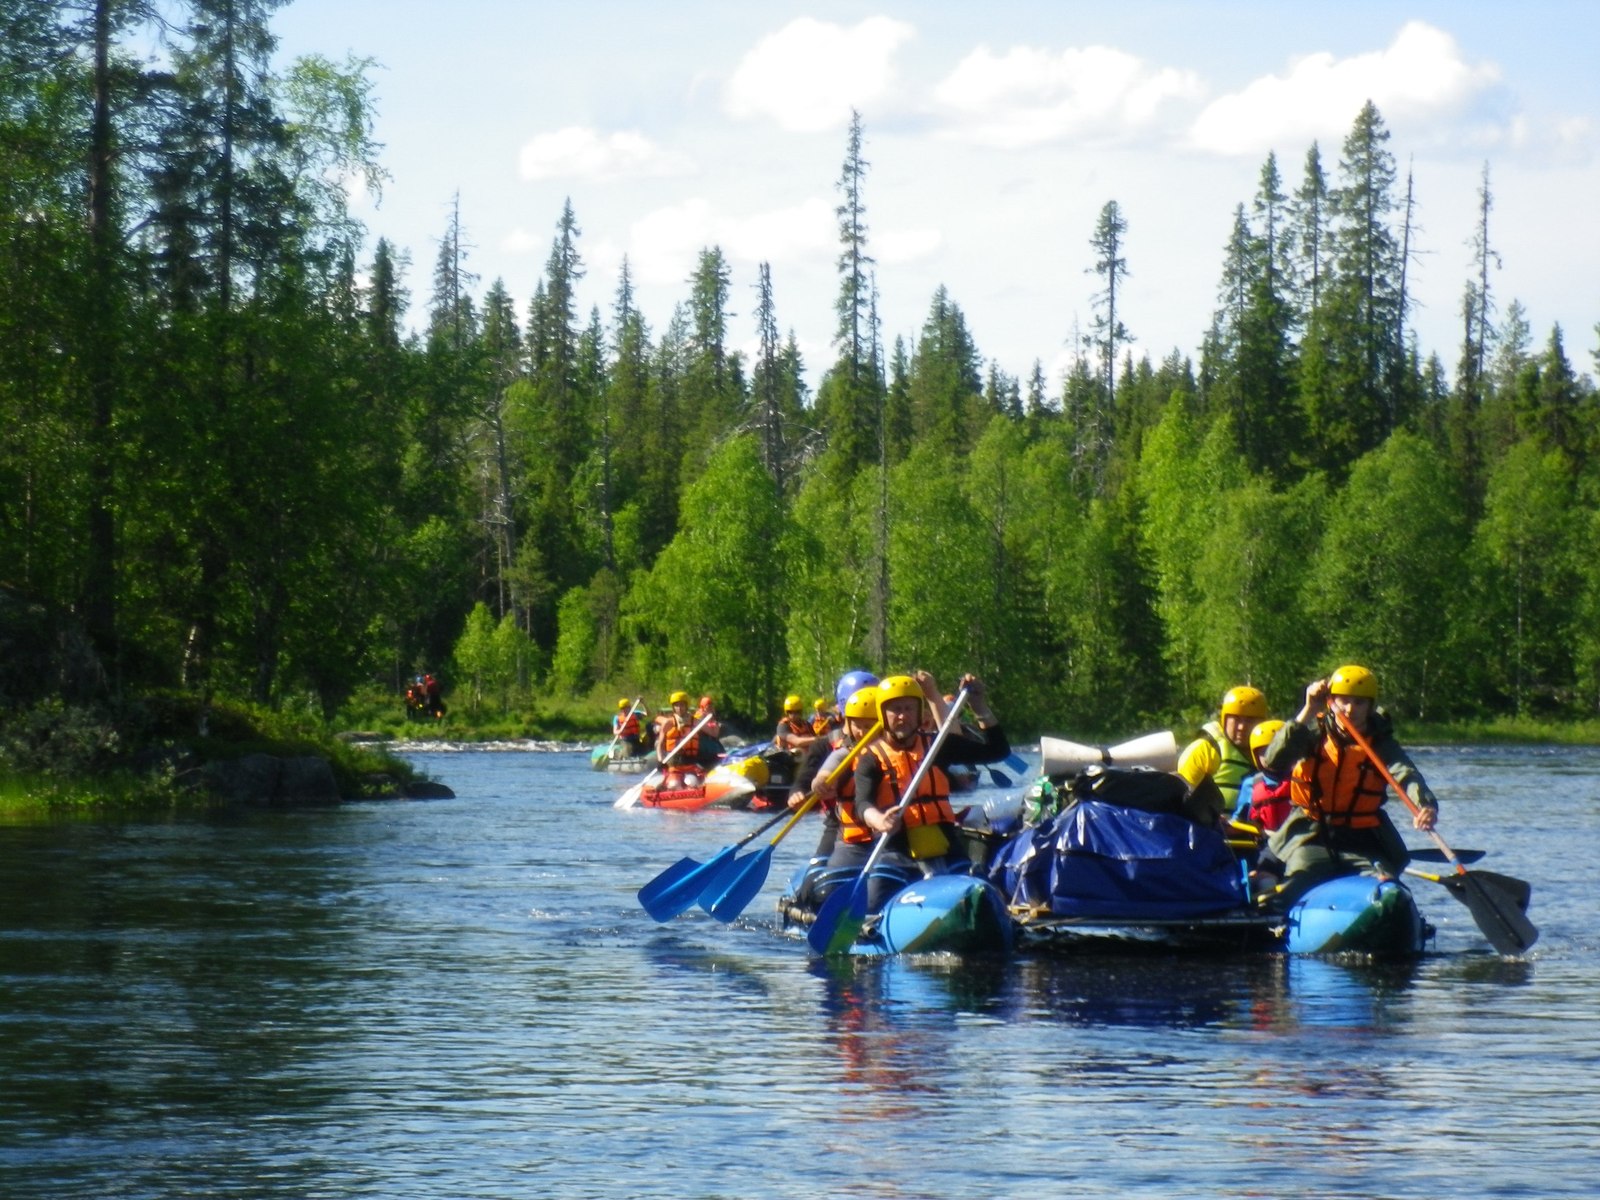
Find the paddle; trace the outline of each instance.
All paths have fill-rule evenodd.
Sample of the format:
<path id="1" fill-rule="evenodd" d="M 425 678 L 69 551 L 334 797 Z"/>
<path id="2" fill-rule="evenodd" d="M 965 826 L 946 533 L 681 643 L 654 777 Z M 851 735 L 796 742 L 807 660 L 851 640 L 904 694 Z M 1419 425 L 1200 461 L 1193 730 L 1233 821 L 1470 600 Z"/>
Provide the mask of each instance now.
<path id="1" fill-rule="evenodd" d="M 663 776 L 662 768 L 668 765 L 683 747 L 688 744 L 705 724 L 711 720 L 714 714 L 708 713 L 697 722 L 687 734 L 644 780 L 625 791 L 613 805 L 618 809 L 626 809 L 637 805 L 644 788 L 648 786 L 654 786 Z"/>
<path id="2" fill-rule="evenodd" d="M 1487 871 L 1476 871 L 1472 874 L 1479 880 L 1486 881 L 1505 892 L 1521 911 L 1525 911 L 1531 897 L 1531 886 L 1525 881 Z M 1405 873 L 1450 887 L 1456 876 L 1448 874 L 1442 875 L 1425 871 L 1408 865 Z"/>
<path id="3" fill-rule="evenodd" d="M 1518 955 L 1526 952 L 1538 939 L 1539 933 L 1523 912 L 1532 888 L 1525 882 L 1481 871 L 1469 872 L 1456 854 L 1435 831 L 1426 831 L 1454 870 L 1454 874 L 1438 879 L 1457 899 L 1466 904 L 1479 928 L 1499 954 Z M 1335 720 L 1380 772 L 1386 781 L 1415 815 L 1421 810 L 1394 778 L 1388 768 L 1374 753 L 1366 738 L 1336 711 L 1330 709 Z"/>
<path id="4" fill-rule="evenodd" d="M 998 787 L 1007 789 L 1013 786 L 1015 781 L 1010 775 L 996 767 L 986 767 L 987 771 L 993 784 Z M 1001 761 L 1001 765 L 1010 768 L 1011 772 L 1021 773 L 1027 769 L 1028 763 L 1012 752 Z"/>
<path id="5" fill-rule="evenodd" d="M 601 769 L 610 756 L 611 751 L 615 746 L 620 737 L 622 727 L 619 723 L 609 744 L 603 750 L 597 746 L 591 753 L 591 764 L 593 769 Z M 630 717 L 640 712 L 639 706 L 642 701 L 642 697 L 634 700 L 629 710 Z"/>
<path id="6" fill-rule="evenodd" d="M 864 865 L 849 889 L 840 888 L 834 891 L 823 904 L 808 934 L 808 942 L 814 952 L 825 956 L 846 952 L 859 934 L 867 915 L 868 881 L 871 869 L 887 845 L 890 836 L 886 834 L 879 837 Z M 902 794 L 895 811 L 902 811 L 917 793 L 922 779 L 954 725 L 965 700 L 968 689 L 963 687 Z"/>
<path id="7" fill-rule="evenodd" d="M 1438 863 L 1445 863 L 1449 861 L 1442 850 L 1436 847 L 1407 848 L 1411 860 L 1419 862 Z M 1255 838 L 1255 842 L 1246 843 L 1230 840 L 1228 844 L 1246 846 L 1258 844 L 1263 835 L 1263 831 L 1253 824 L 1227 818 L 1226 822 L 1232 829 Z M 1480 849 L 1465 849 L 1456 848 L 1452 851 L 1456 859 L 1463 864 L 1477 862 L 1486 856 L 1487 851 Z"/>
<path id="8" fill-rule="evenodd" d="M 715 918 L 726 923 L 736 918 L 760 890 L 767 878 L 774 849 L 793 828 L 799 820 L 815 803 L 818 798 L 814 789 L 784 827 L 760 851 L 721 871 L 718 877 L 710 882 L 700 897 L 700 904 Z M 849 752 L 827 775 L 825 781 L 831 783 L 837 781 L 883 727 L 880 719 L 853 747 Z"/>
<path id="9" fill-rule="evenodd" d="M 1443 852 L 1436 847 L 1421 847 L 1407 849 L 1412 862 L 1445 863 L 1449 861 Z M 1480 849 L 1469 849 L 1453 848 L 1453 854 L 1456 860 L 1464 864 L 1478 862 L 1486 856 L 1487 851 Z"/>
<path id="10" fill-rule="evenodd" d="M 733 844 L 728 845 L 703 864 L 691 857 L 685 857 L 663 871 L 641 888 L 637 894 L 640 904 L 650 916 L 659 922 L 670 920 L 691 908 L 740 848 L 780 822 L 790 818 L 792 814 L 783 809 Z"/>

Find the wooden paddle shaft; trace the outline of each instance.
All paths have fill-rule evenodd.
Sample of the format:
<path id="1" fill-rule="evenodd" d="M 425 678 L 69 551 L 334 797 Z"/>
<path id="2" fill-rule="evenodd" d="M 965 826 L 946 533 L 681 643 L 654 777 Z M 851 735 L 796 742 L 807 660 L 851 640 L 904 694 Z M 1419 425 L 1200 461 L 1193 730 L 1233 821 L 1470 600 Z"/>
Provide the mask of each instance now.
<path id="1" fill-rule="evenodd" d="M 1421 808 L 1408 794 L 1383 762 L 1376 755 L 1367 739 L 1336 711 L 1329 708 L 1336 722 L 1352 739 L 1379 771 L 1388 784 L 1397 794 L 1414 815 L 1420 815 Z M 1429 829 L 1425 831 L 1445 855 L 1458 874 L 1467 875 L 1467 870 L 1454 853 L 1435 830 Z"/>

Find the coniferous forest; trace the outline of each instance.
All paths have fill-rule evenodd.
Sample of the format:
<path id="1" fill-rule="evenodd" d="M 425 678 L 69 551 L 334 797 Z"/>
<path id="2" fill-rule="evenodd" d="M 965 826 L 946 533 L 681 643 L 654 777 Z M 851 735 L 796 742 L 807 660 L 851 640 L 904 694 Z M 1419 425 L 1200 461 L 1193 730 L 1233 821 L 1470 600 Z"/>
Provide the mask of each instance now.
<path id="1" fill-rule="evenodd" d="M 984 359 L 954 294 L 935 293 L 916 342 L 882 340 L 870 227 L 871 173 L 859 115 L 840 149 L 835 337 L 830 362 L 803 362 L 767 266 L 756 281 L 754 357 L 731 350 L 752 331 L 730 327 L 731 268 L 716 246 L 702 251 L 670 320 L 653 328 L 637 306 L 625 263 L 606 310 L 578 311 L 574 287 L 585 273 L 580 212 L 554 212 L 547 265 L 531 298 L 468 273 L 469 213 L 451 215 L 434 261 L 409 276 L 410 253 L 351 220 L 343 181 L 382 177 L 367 61 L 273 63 L 272 0 L 184 0 L 159 23 L 144 0 L 0 0 L 0 576 L 11 599 L 74 615 L 116 694 L 170 690 L 335 713 L 354 693 L 440 670 L 460 705 L 504 708 L 536 697 L 713 692 L 726 715 L 764 721 L 787 690 L 824 696 L 847 667 L 981 673 L 1014 730 L 1113 732 L 1212 706 L 1227 686 L 1248 680 L 1293 712 L 1306 681 L 1347 659 L 1373 666 L 1390 707 L 1413 716 L 1592 716 L 1600 699 L 1600 402 L 1560 328 L 1531 330 L 1517 298 L 1496 293 L 1492 163 L 1480 175 L 1474 269 L 1462 279 L 1458 346 L 1419 347 L 1409 323 L 1417 201 L 1380 112 L 1368 103 L 1343 139 L 1240 179 L 1238 208 L 1214 215 L 1217 291 L 1200 357 L 1136 355 L 1119 285 L 1138 264 L 1138 236 L 1113 198 L 1083 237 L 1096 311 L 1066 376 L 1012 378 Z"/>

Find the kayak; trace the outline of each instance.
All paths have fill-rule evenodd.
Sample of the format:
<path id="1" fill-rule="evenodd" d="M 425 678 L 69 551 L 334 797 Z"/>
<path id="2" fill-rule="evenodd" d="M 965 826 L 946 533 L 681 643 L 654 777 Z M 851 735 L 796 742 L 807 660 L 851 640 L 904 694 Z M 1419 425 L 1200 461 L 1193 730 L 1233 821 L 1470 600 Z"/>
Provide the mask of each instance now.
<path id="1" fill-rule="evenodd" d="M 664 788 L 659 780 L 639 785 L 637 804 L 641 807 L 691 811 L 713 808 L 746 809 L 751 807 L 751 800 L 757 791 L 756 786 L 743 775 L 725 765 L 710 769 L 698 785 L 690 787 Z"/>
<path id="2" fill-rule="evenodd" d="M 1410 889 L 1395 879 L 1380 880 L 1366 875 L 1347 875 L 1316 885 L 1289 909 L 1284 936 L 1287 951 L 1296 954 L 1360 953 L 1383 958 L 1402 958 L 1420 955 L 1433 932 L 1420 913 Z"/>
<path id="3" fill-rule="evenodd" d="M 1068 950 L 1143 949 L 1164 951 L 1228 953 L 1281 952 L 1304 956 L 1347 954 L 1387 960 L 1411 959 L 1423 955 L 1434 932 L 1422 915 L 1409 888 L 1399 881 L 1354 874 L 1329 880 L 1312 887 L 1283 913 L 1266 913 L 1243 908 L 1206 915 L 1165 918 L 1147 917 L 1134 921 L 1105 917 L 1061 917 L 1045 911 L 1012 908 L 1019 944 L 1030 949 Z"/>
<path id="4" fill-rule="evenodd" d="M 892 894 L 879 914 L 870 919 L 848 953 L 854 956 L 872 957 L 916 953 L 948 953 L 966 955 L 1005 955 L 1013 948 L 1015 924 L 998 889 L 984 879 L 964 874 L 944 874 L 913 880 Z M 820 859 L 798 869 L 777 905 L 786 927 L 808 927 L 815 919 L 817 909 L 833 887 L 853 884 L 856 871 L 829 869 Z M 826 878 L 828 886 L 811 895 L 807 878 L 813 883 Z"/>
<path id="5" fill-rule="evenodd" d="M 644 773 L 654 768 L 656 761 L 653 755 L 645 755 L 608 758 L 604 764 L 606 770 L 616 773 L 633 774 L 639 774 Z"/>

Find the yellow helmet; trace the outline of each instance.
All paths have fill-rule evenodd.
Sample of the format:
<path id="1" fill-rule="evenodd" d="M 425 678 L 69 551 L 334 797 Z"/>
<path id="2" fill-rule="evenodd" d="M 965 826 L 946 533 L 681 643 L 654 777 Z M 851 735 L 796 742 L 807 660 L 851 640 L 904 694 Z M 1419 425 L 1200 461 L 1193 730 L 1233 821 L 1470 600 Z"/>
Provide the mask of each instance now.
<path id="1" fill-rule="evenodd" d="M 1220 706 L 1220 715 L 1227 716 L 1262 718 L 1267 717 L 1268 709 L 1266 698 L 1263 692 L 1251 686 L 1237 686 L 1225 693 Z"/>
<path id="2" fill-rule="evenodd" d="M 859 689 L 849 696 L 844 706 L 844 714 L 846 718 L 871 721 L 878 717 L 878 689 L 875 685 Z"/>
<path id="3" fill-rule="evenodd" d="M 1251 731 L 1249 738 L 1249 745 L 1252 759 L 1258 767 L 1263 767 L 1261 756 L 1277 732 L 1284 726 L 1285 722 L 1278 719 L 1267 719 L 1259 722 Z"/>
<path id="4" fill-rule="evenodd" d="M 1329 694 L 1358 697 L 1376 700 L 1378 693 L 1378 685 L 1375 675 L 1364 667 L 1352 664 L 1339 667 L 1329 678 Z"/>
<path id="5" fill-rule="evenodd" d="M 671 693 L 669 697 L 669 704 L 675 705 L 681 702 L 686 704 L 690 702 L 690 698 L 687 692 L 679 690 Z"/>
<path id="6" fill-rule="evenodd" d="M 617 707 L 619 711 L 628 710 L 632 705 L 632 700 L 625 698 L 623 698 L 618 700 Z"/>
<path id="7" fill-rule="evenodd" d="M 813 701 L 813 712 L 820 714 L 827 710 L 827 701 L 819 697 Z"/>
<path id="8" fill-rule="evenodd" d="M 884 678 L 876 688 L 880 713 L 884 704 L 894 700 L 905 698 L 914 698 L 920 701 L 924 699 L 922 689 L 915 679 L 906 675 L 892 675 Z"/>
<path id="9" fill-rule="evenodd" d="M 803 705 L 802 698 L 797 694 L 791 694 L 785 697 L 783 704 L 783 709 L 784 713 L 801 711 Z"/>

